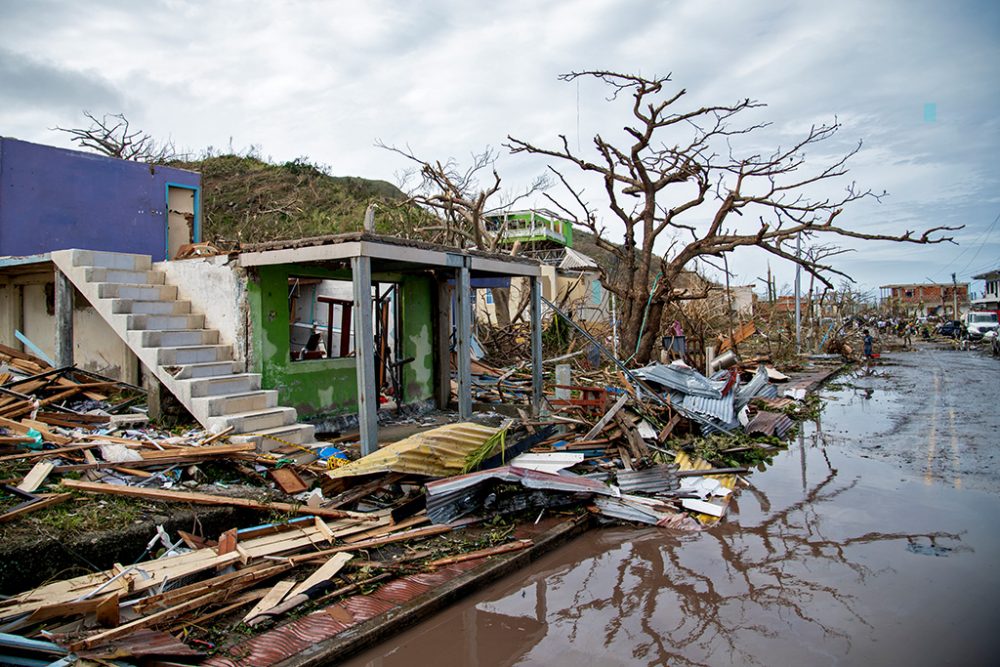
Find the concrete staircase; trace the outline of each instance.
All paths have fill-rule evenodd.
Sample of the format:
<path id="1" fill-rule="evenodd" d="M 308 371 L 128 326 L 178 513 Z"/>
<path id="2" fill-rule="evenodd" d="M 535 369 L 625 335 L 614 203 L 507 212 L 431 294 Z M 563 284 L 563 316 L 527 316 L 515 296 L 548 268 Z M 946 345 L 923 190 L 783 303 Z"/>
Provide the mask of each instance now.
<path id="1" fill-rule="evenodd" d="M 248 372 L 234 359 L 231 346 L 219 344 L 219 331 L 205 328 L 205 315 L 191 312 L 191 302 L 177 299 L 177 286 L 165 284 L 164 273 L 153 270 L 150 256 L 82 250 L 64 250 L 51 253 L 52 260 L 163 385 L 176 396 L 202 426 L 215 433 L 233 426 L 233 440 L 254 440 L 261 451 L 287 449 L 290 442 L 311 450 L 324 445 L 315 441 L 313 426 L 298 423 L 295 408 L 277 406 L 277 390 L 261 390 L 261 375 Z"/>

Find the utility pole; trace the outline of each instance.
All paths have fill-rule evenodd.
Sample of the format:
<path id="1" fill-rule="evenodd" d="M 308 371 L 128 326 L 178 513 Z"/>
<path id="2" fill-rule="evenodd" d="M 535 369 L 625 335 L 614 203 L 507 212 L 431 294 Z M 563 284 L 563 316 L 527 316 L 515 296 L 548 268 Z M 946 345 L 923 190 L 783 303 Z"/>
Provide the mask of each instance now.
<path id="1" fill-rule="evenodd" d="M 800 291 L 801 269 L 801 265 L 796 262 L 795 285 L 795 316 L 796 338 L 796 352 L 801 354 L 801 296 Z M 796 240 L 796 258 L 800 258 L 801 244 L 801 235 L 798 234 Z"/>
<path id="2" fill-rule="evenodd" d="M 957 288 L 956 273 L 952 272 L 953 288 L 953 319 L 958 321 L 959 317 L 958 311 Z"/>

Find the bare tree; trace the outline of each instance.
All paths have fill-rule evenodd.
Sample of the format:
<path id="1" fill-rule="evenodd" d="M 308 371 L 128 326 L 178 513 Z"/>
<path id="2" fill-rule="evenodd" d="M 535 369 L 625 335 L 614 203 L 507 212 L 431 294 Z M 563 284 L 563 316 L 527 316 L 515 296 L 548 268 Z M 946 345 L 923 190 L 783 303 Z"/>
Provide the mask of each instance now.
<path id="1" fill-rule="evenodd" d="M 105 114 L 99 119 L 88 111 L 83 111 L 84 116 L 90 120 L 90 126 L 86 128 L 67 128 L 57 127 L 52 129 L 70 134 L 71 140 L 80 146 L 108 156 L 134 161 L 150 163 L 161 163 L 180 158 L 172 141 L 160 142 L 147 133 L 140 130 L 133 130 L 124 114 Z"/>
<path id="2" fill-rule="evenodd" d="M 473 247 L 488 252 L 511 252 L 501 245 L 505 230 L 503 226 L 490 225 L 488 219 L 491 215 L 510 208 L 518 201 L 549 187 L 549 179 L 544 175 L 537 178 L 522 191 L 515 193 L 501 192 L 501 178 L 496 169 L 497 151 L 488 146 L 482 152 L 471 154 L 471 163 L 464 168 L 453 157 L 444 162 L 424 160 L 416 156 L 409 147 L 404 149 L 387 145 L 379 141 L 378 146 L 403 156 L 417 165 L 416 169 L 403 175 L 401 187 L 408 195 L 407 204 L 415 204 L 431 215 L 429 223 L 413 231 L 422 238 L 462 248 Z M 495 310 L 499 326 L 504 327 L 510 325 L 509 288 L 495 288 L 493 292 Z"/>
<path id="3" fill-rule="evenodd" d="M 619 298 L 624 349 L 635 349 L 638 362 L 649 359 L 665 304 L 684 295 L 675 287 L 681 274 L 696 260 L 719 257 L 741 247 L 758 247 L 771 254 L 796 263 L 829 288 L 832 275 L 846 275 L 821 259 L 796 255 L 793 242 L 799 234 L 806 238 L 821 234 L 862 239 L 927 244 L 953 240 L 940 233 L 961 228 L 935 227 L 916 235 L 909 231 L 900 235 L 872 234 L 835 224 L 845 205 L 877 194 L 848 185 L 843 194 L 833 198 L 812 198 L 808 192 L 847 174 L 846 163 L 860 148 L 860 143 L 834 162 L 813 171 L 806 166 L 805 149 L 834 136 L 841 127 L 838 122 L 813 127 L 795 144 L 766 154 L 734 155 L 729 140 L 765 127 L 767 123 L 732 125 L 738 115 L 765 105 L 747 98 L 730 105 L 677 109 L 686 90 L 669 91 L 670 75 L 650 78 L 607 71 L 582 71 L 559 76 L 562 81 L 593 77 L 611 88 L 610 102 L 631 95 L 629 124 L 624 127 L 629 144 L 619 146 L 597 134 L 593 140 L 594 158 L 575 152 L 564 134 L 556 147 L 541 147 L 509 136 L 507 147 L 514 153 L 542 154 L 602 179 L 605 202 L 613 218 L 625 229 L 623 246 L 608 241 L 596 213 L 558 169 L 552 168 L 573 197 L 571 207 L 548 198 L 564 213 L 594 234 L 597 245 L 615 256 L 620 268 L 605 286 Z"/>

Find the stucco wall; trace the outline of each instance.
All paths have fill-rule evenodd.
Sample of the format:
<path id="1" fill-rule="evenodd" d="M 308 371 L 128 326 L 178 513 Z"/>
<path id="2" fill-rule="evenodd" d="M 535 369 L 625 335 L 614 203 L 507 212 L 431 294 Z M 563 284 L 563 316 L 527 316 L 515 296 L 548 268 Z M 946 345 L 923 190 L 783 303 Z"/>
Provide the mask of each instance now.
<path id="1" fill-rule="evenodd" d="M 200 188 L 200 175 L 194 172 L 121 160 L 0 137 L 0 255 L 28 255 L 69 248 L 141 253 L 162 261 L 166 253 L 166 187 L 168 183 Z"/>
<path id="2" fill-rule="evenodd" d="M 252 369 L 262 374 L 262 386 L 279 390 L 279 404 L 295 407 L 301 417 L 315 421 L 327 416 L 357 413 L 356 367 L 354 358 L 291 361 L 289 351 L 288 276 L 298 276 L 350 280 L 350 272 L 330 271 L 307 265 L 262 266 L 252 273 L 248 285 L 248 298 L 252 329 L 250 345 Z M 414 361 L 404 367 L 403 381 L 405 403 L 427 400 L 433 395 L 432 322 L 431 302 L 432 286 L 430 279 L 423 276 L 376 275 L 372 278 L 377 281 L 399 281 L 402 285 L 401 294 L 403 337 L 403 357 L 415 357 Z"/>
<path id="3" fill-rule="evenodd" d="M 249 318 L 245 271 L 226 256 L 158 262 L 154 264 L 154 269 L 163 271 L 166 275 L 166 283 L 178 286 L 178 299 L 191 301 L 193 313 L 205 314 L 207 328 L 217 329 L 220 333 L 220 343 L 233 346 L 235 360 L 246 362 L 248 343 L 248 328 Z"/>

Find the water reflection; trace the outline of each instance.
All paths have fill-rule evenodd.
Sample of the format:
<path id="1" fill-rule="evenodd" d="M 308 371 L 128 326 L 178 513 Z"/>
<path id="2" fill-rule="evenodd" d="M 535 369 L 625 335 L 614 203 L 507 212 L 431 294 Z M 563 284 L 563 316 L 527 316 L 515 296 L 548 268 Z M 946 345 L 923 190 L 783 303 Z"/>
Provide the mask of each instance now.
<path id="1" fill-rule="evenodd" d="M 698 535 L 672 534 L 662 529 L 612 528 L 593 532 L 547 557 L 533 573 L 493 587 L 477 602 L 436 620 L 439 629 L 405 644 L 405 648 L 364 663 L 370 665 L 420 664 L 424 653 L 438 665 L 635 665 L 783 664 L 802 660 L 828 662 L 832 656 L 847 656 L 859 634 L 869 642 L 877 628 L 869 619 L 871 580 L 894 573 L 899 557 L 949 556 L 969 551 L 958 534 L 947 532 L 897 532 L 871 529 L 886 523 L 867 516 L 868 495 L 857 488 L 862 479 L 853 469 L 843 473 L 832 461 L 822 431 L 815 427 L 802 434 L 798 452 L 789 452 L 767 474 L 767 489 L 751 483 L 734 502 L 728 522 Z M 452 652 L 441 652 L 441 639 L 456 643 Z M 907 605 L 905 592 L 899 595 L 901 609 Z"/>

